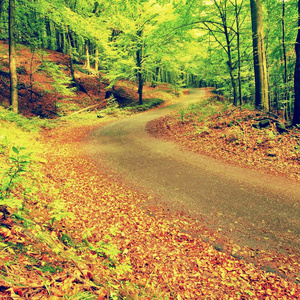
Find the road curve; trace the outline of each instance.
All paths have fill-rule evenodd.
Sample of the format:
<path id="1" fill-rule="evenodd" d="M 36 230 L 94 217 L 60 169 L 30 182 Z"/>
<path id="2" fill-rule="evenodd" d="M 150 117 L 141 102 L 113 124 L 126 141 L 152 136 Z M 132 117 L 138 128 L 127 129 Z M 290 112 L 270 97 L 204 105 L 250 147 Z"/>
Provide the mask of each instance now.
<path id="1" fill-rule="evenodd" d="M 93 161 L 118 174 L 127 182 L 133 183 L 137 187 L 151 195 L 158 197 L 163 201 L 183 204 L 187 210 L 197 215 L 218 216 L 216 226 L 226 229 L 230 232 L 237 243 L 242 243 L 251 247 L 267 247 L 300 250 L 300 185 L 284 178 L 276 177 L 248 169 L 235 166 L 204 156 L 183 150 L 176 144 L 152 137 L 146 131 L 146 124 L 152 120 L 167 114 L 181 106 L 203 99 L 205 92 L 200 89 L 192 89 L 181 104 L 177 104 L 139 114 L 102 126 L 88 134 L 84 140 L 86 153 Z"/>

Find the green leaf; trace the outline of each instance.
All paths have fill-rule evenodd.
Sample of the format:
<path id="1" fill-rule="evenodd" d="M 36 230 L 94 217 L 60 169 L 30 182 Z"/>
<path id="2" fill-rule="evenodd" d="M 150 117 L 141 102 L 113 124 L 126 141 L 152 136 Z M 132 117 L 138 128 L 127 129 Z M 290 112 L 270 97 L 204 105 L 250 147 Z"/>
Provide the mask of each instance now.
<path id="1" fill-rule="evenodd" d="M 14 153 L 19 154 L 19 150 L 14 146 L 13 145 L 12 149 Z"/>
<path id="2" fill-rule="evenodd" d="M 8 177 L 4 177 L 2 181 L 2 186 L 3 190 L 7 190 L 8 189 L 11 182 L 10 178 Z"/>
<path id="3" fill-rule="evenodd" d="M 0 247 L 2 248 L 6 248 L 8 245 L 5 243 L 0 242 Z"/>

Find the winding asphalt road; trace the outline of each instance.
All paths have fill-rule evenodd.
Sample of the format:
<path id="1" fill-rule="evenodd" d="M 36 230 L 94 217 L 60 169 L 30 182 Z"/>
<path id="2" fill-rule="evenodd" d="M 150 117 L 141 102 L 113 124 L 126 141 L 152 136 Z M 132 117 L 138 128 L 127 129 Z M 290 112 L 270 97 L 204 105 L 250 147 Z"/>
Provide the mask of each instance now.
<path id="1" fill-rule="evenodd" d="M 300 251 L 300 185 L 286 179 L 272 176 L 255 171 L 230 165 L 214 159 L 180 149 L 178 145 L 155 138 L 149 135 L 146 130 L 146 124 L 152 120 L 167 114 L 173 110 L 193 102 L 199 102 L 204 96 L 204 92 L 200 89 L 191 89 L 189 95 L 185 97 L 182 103 L 132 116 L 100 127 L 87 135 L 84 141 L 87 155 L 96 163 L 120 176 L 125 182 L 129 182 L 136 187 L 152 196 L 158 197 L 161 201 L 177 203 L 184 206 L 186 210 L 195 215 L 213 216 L 216 220 L 215 226 L 225 231 L 231 232 L 236 242 L 252 247 L 263 247 L 281 249 L 291 248 Z"/>

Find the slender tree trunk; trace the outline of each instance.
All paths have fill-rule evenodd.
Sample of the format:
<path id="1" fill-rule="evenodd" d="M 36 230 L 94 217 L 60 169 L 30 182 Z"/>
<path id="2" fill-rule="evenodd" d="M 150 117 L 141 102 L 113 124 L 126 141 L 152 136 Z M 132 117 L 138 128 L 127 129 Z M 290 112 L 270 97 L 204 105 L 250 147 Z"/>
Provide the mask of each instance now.
<path id="1" fill-rule="evenodd" d="M 230 74 L 231 82 L 233 93 L 233 103 L 236 107 L 237 105 L 237 93 L 236 82 L 234 76 L 234 69 L 232 61 L 231 48 L 231 47 L 228 34 L 226 29 L 225 33 L 227 44 L 227 48 L 228 62 L 227 62 Z"/>
<path id="2" fill-rule="evenodd" d="M 137 76 L 138 74 L 138 89 L 139 101 L 139 105 L 142 105 L 143 103 L 143 84 L 144 84 L 142 76 L 141 63 L 141 55 L 140 50 L 137 50 L 136 53 L 136 59 L 138 71 Z"/>
<path id="3" fill-rule="evenodd" d="M 299 125 L 300 125 L 300 0 L 298 0 L 298 32 L 295 47 L 296 56 L 296 60 L 294 76 L 294 84 L 295 96 L 294 109 L 293 124 L 294 126 Z"/>
<path id="4" fill-rule="evenodd" d="M 75 77 L 73 62 L 73 54 L 71 40 L 70 33 L 68 29 L 68 25 L 66 28 L 66 32 L 69 45 L 69 49 L 70 63 L 70 69 L 72 80 L 74 83 L 77 89 L 80 90 L 80 88 Z"/>
<path id="5" fill-rule="evenodd" d="M 222 46 L 226 53 L 228 58 L 227 64 L 228 66 L 231 81 L 233 96 L 233 103 L 236 107 L 237 103 L 237 90 L 236 81 L 234 77 L 234 67 L 232 59 L 232 50 L 230 36 L 230 32 L 228 27 L 227 12 L 227 0 L 224 1 L 224 3 L 219 3 L 219 2 L 215 0 L 213 1 L 219 12 L 219 15 L 222 21 L 223 31 L 225 36 L 226 42 L 226 46 Z"/>
<path id="6" fill-rule="evenodd" d="M 97 46 L 96 45 L 95 54 L 95 71 L 98 72 L 99 68 L 99 51 Z"/>
<path id="7" fill-rule="evenodd" d="M 263 27 L 262 13 L 261 0 L 250 0 L 251 12 L 252 27 L 253 43 L 253 57 L 254 63 L 255 85 L 255 104 L 257 109 L 269 110 L 268 87 L 267 67 L 266 60 L 266 55 L 264 42 Z"/>
<path id="8" fill-rule="evenodd" d="M 237 105 L 237 91 L 236 82 L 234 76 L 234 68 L 232 60 L 232 52 L 230 40 L 227 23 L 227 19 L 226 15 L 222 13 L 220 9 L 219 8 L 223 24 L 224 33 L 226 40 L 226 45 L 228 61 L 227 63 L 229 70 L 231 82 L 233 93 L 233 103 L 236 107 Z"/>
<path id="9" fill-rule="evenodd" d="M 139 105 L 142 105 L 143 103 L 143 85 L 144 85 L 142 73 L 142 46 L 140 40 L 140 39 L 142 35 L 142 31 L 140 29 L 138 32 L 137 30 L 138 42 L 138 48 L 136 52 L 136 61 L 138 80 L 138 89 L 139 101 Z"/>
<path id="10" fill-rule="evenodd" d="M 89 48 L 88 43 L 87 41 L 85 46 L 86 50 L 86 54 L 85 52 L 86 56 L 86 63 L 85 65 L 88 70 L 90 69 L 90 61 Z"/>
<path id="11" fill-rule="evenodd" d="M 15 0 L 9 0 L 9 53 L 10 75 L 10 107 L 11 105 L 13 111 L 17 113 L 18 113 L 18 86 L 16 64 L 16 54 L 15 27 Z"/>
<path id="12" fill-rule="evenodd" d="M 287 58 L 286 53 L 285 34 L 285 0 L 282 0 L 282 44 L 283 56 L 284 72 L 283 76 L 284 86 L 284 97 L 285 115 L 285 119 L 288 120 L 290 119 L 290 104 L 288 100 L 287 85 Z"/>
<path id="13" fill-rule="evenodd" d="M 235 0 L 235 7 L 236 25 L 237 30 L 236 34 L 237 38 L 237 43 L 238 61 L 238 81 L 239 99 L 239 104 L 242 105 L 242 93 L 241 74 L 241 63 L 240 38 L 240 17 L 239 19 L 240 10 L 238 9 L 238 5 L 237 0 Z M 241 6 L 243 5 L 243 1 L 242 0 Z"/>
<path id="14" fill-rule="evenodd" d="M 34 53 L 35 50 L 32 46 L 31 50 L 32 54 L 30 62 L 30 75 L 29 79 L 30 85 L 30 102 L 33 102 L 33 69 Z"/>
<path id="15" fill-rule="evenodd" d="M 70 68 L 71 76 L 73 81 L 76 81 L 74 73 L 73 60 L 72 46 L 71 41 L 70 34 L 68 28 L 69 27 L 66 27 L 67 39 L 68 39 L 69 49 L 70 64 Z"/>

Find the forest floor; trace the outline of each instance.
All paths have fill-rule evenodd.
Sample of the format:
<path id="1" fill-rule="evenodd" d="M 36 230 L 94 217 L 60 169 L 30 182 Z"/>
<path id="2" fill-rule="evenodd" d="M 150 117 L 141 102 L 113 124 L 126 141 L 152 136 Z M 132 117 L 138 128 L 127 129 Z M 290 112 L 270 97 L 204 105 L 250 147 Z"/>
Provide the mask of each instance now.
<path id="1" fill-rule="evenodd" d="M 299 257 L 292 252 L 284 254 L 238 246 L 220 233 L 208 229 L 202 221 L 193 218 L 181 211 L 171 213 L 153 198 L 148 206 L 149 197 L 123 184 L 104 170 L 95 165 L 85 156 L 80 147 L 81 139 L 92 129 L 114 119 L 116 113 L 113 108 L 109 113 L 109 118 L 97 119 L 97 114 L 93 113 L 85 120 L 62 118 L 58 126 L 34 137 L 30 144 L 40 150 L 42 159 L 38 161 L 39 178 L 26 192 L 21 189 L 14 192 L 14 198 L 24 198 L 24 209 L 17 211 L 7 210 L 0 206 L 0 295 L 2 299 L 154 299 L 299 299 L 300 266 Z M 246 166 L 265 169 L 297 180 L 299 175 L 298 146 L 299 133 L 293 130 L 279 135 L 272 119 L 269 127 L 260 134 L 251 126 L 262 117 L 261 113 L 236 109 L 229 107 L 220 114 L 208 116 L 195 125 L 191 120 L 200 117 L 194 110 L 187 109 L 152 124 L 154 134 L 172 138 L 194 150 L 207 149 L 207 154 L 220 156 L 239 164 L 244 161 Z M 63 99 L 57 104 L 52 96 L 39 97 L 38 85 L 32 86 L 39 78 L 30 82 L 30 75 L 37 65 L 29 63 L 34 55 L 26 50 L 24 57 L 25 69 L 19 68 L 24 82 L 22 109 L 30 115 L 37 112 L 45 114 L 69 114 L 83 107 L 104 101 L 104 86 L 99 89 L 99 80 L 92 75 L 82 74 L 80 82 L 92 97 L 93 101 L 82 91 L 76 100 Z M 0 81 L 1 88 L 7 91 L 7 78 L 5 68 Z M 158 99 L 162 90 L 149 88 L 146 92 Z M 53 57 L 67 65 L 67 57 L 52 52 Z M 8 149 L 1 137 L 1 159 Z M 13 126 L 1 120 L 1 130 Z M 4 107 L 7 100 L 6 94 L 1 94 L 1 100 Z M 251 161 L 243 147 L 254 153 Z M 26 106 L 26 100 L 31 96 L 35 98 Z M 0 51 L 6 51 L 7 45 L 1 44 Z M 130 93 L 136 98 L 135 86 Z M 218 133 L 219 145 L 215 142 Z M 169 87 L 159 87 L 165 91 Z M 204 105 L 203 112 L 209 107 Z M 220 107 L 216 102 L 213 106 Z"/>
<path id="2" fill-rule="evenodd" d="M 87 239 L 92 245 L 103 242 L 113 244 L 120 252 L 115 256 L 120 266 L 130 262 L 131 271 L 114 270 L 104 271 L 98 261 L 86 262 L 83 268 L 95 282 L 99 282 L 99 273 L 118 288 L 122 299 L 175 299 L 299 299 L 299 282 L 300 266 L 299 257 L 291 252 L 287 255 L 256 249 L 238 246 L 218 232 L 213 232 L 205 227 L 205 223 L 192 218 L 181 211 L 170 213 L 160 203 L 152 204 L 145 210 L 140 207 L 147 207 L 148 197 L 123 185 L 101 168 L 94 166 L 83 154 L 80 149 L 80 140 L 93 126 L 75 126 L 57 128 L 45 134 L 46 156 L 48 162 L 45 166 L 45 172 L 58 189 L 64 188 L 60 196 L 65 202 L 68 209 L 76 218 L 65 222 L 61 232 L 66 231 L 75 240 L 80 241 L 85 233 L 90 232 Z M 108 295 L 113 289 L 102 288 L 99 299 L 108 299 Z M 85 288 L 73 278 L 70 289 L 77 285 L 79 289 Z M 63 281 L 57 285 L 63 287 Z M 61 291 L 55 295 L 61 295 Z M 226 249 L 221 245 L 226 245 Z"/>
<path id="3" fill-rule="evenodd" d="M 0 278 L 0 294 L 3 299 L 113 299 L 299 299 L 299 280 L 300 268 L 299 257 L 291 252 L 288 255 L 238 246 L 219 232 L 209 230 L 201 220 L 192 218 L 181 211 L 169 213 L 159 202 L 151 201 L 151 205 L 147 205 L 150 199 L 146 196 L 117 181 L 113 176 L 108 175 L 107 171 L 93 165 L 81 150 L 81 139 L 91 130 L 100 124 L 98 120 L 89 125 L 84 125 L 75 120 L 63 122 L 61 126 L 45 131 L 41 140 L 44 160 L 42 173 L 44 190 L 38 193 L 38 198 L 29 198 L 27 206 L 29 216 L 27 220 L 20 216 L 6 219 L 1 228 L 2 244 L 7 245 L 1 251 L 1 271 L 5 276 Z M 36 225 L 25 226 L 29 219 Z M 55 221 L 49 224 L 49 219 L 54 216 Z"/>
<path id="4" fill-rule="evenodd" d="M 300 181 L 300 130 L 296 128 L 285 128 L 285 122 L 278 114 L 266 113 L 252 109 L 242 108 L 236 107 L 228 103 L 221 97 L 212 93 L 207 89 L 207 100 L 202 102 L 198 105 L 194 105 L 176 112 L 173 114 L 154 121 L 148 126 L 148 130 L 152 135 L 179 143 L 183 148 L 219 159 L 235 165 L 260 170 L 273 175 L 284 176 L 298 182 Z"/>

